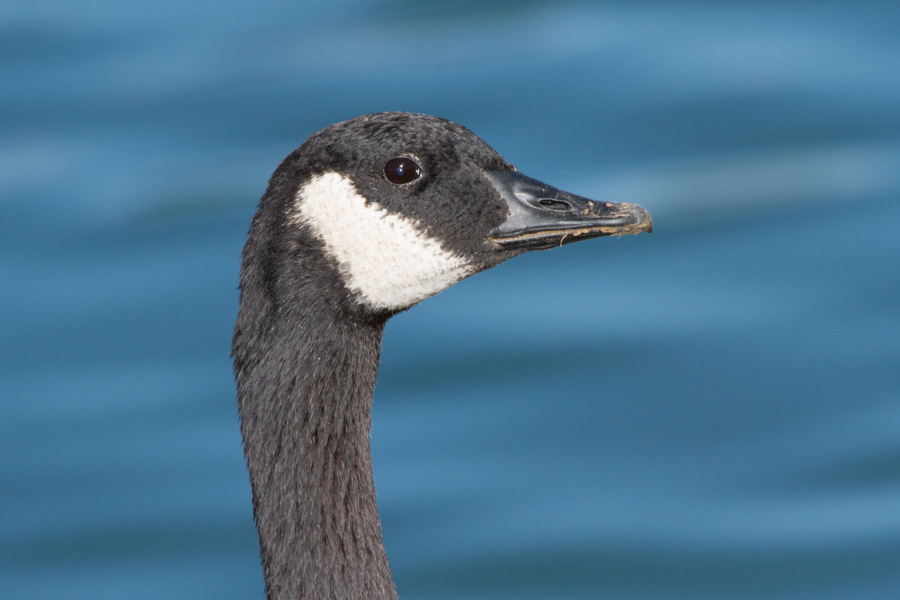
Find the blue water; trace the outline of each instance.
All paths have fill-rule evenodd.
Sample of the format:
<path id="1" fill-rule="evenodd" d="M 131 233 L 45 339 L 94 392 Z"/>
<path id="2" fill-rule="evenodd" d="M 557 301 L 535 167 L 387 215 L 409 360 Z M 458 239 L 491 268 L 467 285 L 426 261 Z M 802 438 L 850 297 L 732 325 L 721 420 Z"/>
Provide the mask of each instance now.
<path id="1" fill-rule="evenodd" d="M 582 195 L 641 203 L 654 215 L 654 235 L 596 240 L 521 257 L 462 283 L 393 320 L 387 328 L 374 416 L 373 453 L 386 544 L 401 598 L 874 599 L 900 597 L 900 31 L 897 2 L 744 4 L 358 0 L 326 3 L 203 2 L 12 2 L 0 13 L 0 598 L 261 598 L 263 590 L 228 357 L 240 251 L 255 204 L 276 164 L 309 134 L 335 121 L 378 110 L 409 110 L 442 115 L 472 128 L 525 173 Z"/>

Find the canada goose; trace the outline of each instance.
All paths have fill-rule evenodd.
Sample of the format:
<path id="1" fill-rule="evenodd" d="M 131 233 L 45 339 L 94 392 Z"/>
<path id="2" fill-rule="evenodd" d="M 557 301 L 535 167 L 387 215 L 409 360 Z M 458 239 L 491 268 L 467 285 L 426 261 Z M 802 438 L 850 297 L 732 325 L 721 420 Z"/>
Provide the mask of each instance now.
<path id="1" fill-rule="evenodd" d="M 437 117 L 405 113 L 379 113 L 348 120 L 313 134 L 276 169 L 262 197 L 244 248 L 240 279 L 240 305 L 232 345 L 241 428 L 250 477 L 268 599 L 397 599 L 383 543 L 370 456 L 371 409 L 384 327 L 389 318 L 465 278 L 529 250 L 544 249 L 583 239 L 652 231 L 650 215 L 638 205 L 599 202 L 569 194 L 523 175 L 468 129 Z"/>

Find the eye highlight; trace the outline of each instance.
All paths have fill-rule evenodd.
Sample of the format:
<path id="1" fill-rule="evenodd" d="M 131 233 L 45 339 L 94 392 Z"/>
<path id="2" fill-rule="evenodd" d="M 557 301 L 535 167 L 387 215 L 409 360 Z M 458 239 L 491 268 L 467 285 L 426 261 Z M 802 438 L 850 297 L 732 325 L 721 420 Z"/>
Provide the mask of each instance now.
<path id="1" fill-rule="evenodd" d="M 391 183 L 399 185 L 410 183 L 421 177 L 422 171 L 418 164 L 408 157 L 397 157 L 388 161 L 384 168 L 384 177 Z"/>

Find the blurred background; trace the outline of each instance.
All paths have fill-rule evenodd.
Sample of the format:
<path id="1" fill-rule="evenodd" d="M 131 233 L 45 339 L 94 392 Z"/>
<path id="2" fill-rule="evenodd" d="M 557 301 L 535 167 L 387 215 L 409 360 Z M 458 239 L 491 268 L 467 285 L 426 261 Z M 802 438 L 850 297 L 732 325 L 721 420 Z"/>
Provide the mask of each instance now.
<path id="1" fill-rule="evenodd" d="M 369 111 L 404 110 L 435 114 L 467 125 L 525 173 L 577 194 L 644 205 L 655 219 L 653 236 L 600 239 L 519 258 L 443 292 L 388 324 L 375 403 L 372 445 L 385 540 L 401 598 L 796 599 L 897 599 L 900 589 L 900 10 L 898 2 L 572 2 L 483 0 L 280 2 L 11 0 L 0 11 L 0 598 L 263 599 L 263 586 L 235 405 L 229 346 L 236 309 L 239 255 L 255 205 L 276 165 L 312 132 Z"/>

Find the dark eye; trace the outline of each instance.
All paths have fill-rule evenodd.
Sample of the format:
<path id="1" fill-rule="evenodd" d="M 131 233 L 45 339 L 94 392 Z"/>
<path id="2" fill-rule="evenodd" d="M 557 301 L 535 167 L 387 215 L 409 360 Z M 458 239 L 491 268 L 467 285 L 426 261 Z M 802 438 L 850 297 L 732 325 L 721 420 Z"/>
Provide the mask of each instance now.
<path id="1" fill-rule="evenodd" d="M 397 157 L 388 161 L 384 168 L 384 175 L 389 182 L 400 185 L 412 182 L 420 177 L 422 172 L 418 164 L 411 159 L 406 157 Z"/>

